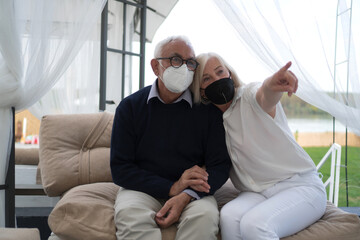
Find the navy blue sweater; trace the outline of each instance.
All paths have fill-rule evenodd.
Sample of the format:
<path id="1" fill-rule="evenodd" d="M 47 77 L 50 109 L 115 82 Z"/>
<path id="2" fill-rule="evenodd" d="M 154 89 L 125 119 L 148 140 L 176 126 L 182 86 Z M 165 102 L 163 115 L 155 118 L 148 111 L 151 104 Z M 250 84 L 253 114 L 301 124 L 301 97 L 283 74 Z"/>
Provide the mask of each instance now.
<path id="1" fill-rule="evenodd" d="M 150 90 L 150 85 L 122 100 L 116 110 L 111 137 L 111 172 L 114 183 L 124 188 L 144 192 L 156 198 L 169 198 L 169 191 L 174 182 L 178 180 L 184 171 L 196 165 L 201 166 L 205 165 L 209 175 L 208 182 L 211 187 L 210 194 L 212 194 L 225 183 L 229 176 L 231 162 L 227 152 L 221 111 L 211 105 L 195 105 L 191 106 L 184 100 L 171 104 L 164 104 L 157 98 L 152 98 L 147 104 L 147 100 Z M 195 191 L 201 197 L 209 194 Z"/>

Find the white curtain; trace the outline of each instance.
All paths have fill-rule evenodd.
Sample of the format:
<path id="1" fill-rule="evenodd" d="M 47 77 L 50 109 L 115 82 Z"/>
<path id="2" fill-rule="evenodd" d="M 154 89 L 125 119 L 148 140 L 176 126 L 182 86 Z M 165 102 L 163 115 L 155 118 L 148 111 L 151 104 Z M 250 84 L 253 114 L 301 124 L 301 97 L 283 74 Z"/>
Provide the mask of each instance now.
<path id="1" fill-rule="evenodd" d="M 7 172 L 10 146 L 12 139 L 12 122 L 11 107 L 20 110 L 30 107 L 48 92 L 56 83 L 76 56 L 80 49 L 88 38 L 89 34 L 98 20 L 106 0 L 0 0 L 0 121 L 0 185 L 5 184 L 5 177 Z M 5 206 L 4 199 L 5 191 L 0 190 L 0 227 L 5 226 Z"/>
<path id="2" fill-rule="evenodd" d="M 48 93 L 32 106 L 28 110 L 40 120 L 43 115 L 65 113 L 86 113 L 99 111 L 99 98 L 100 42 L 100 20 L 93 30 L 91 37 L 87 40 L 77 56 L 53 88 Z M 131 70 L 134 56 L 125 56 L 125 73 L 124 96 L 122 96 L 122 81 L 120 81 L 122 74 L 122 54 L 107 51 L 106 93 L 106 100 L 113 100 L 115 104 L 106 106 L 107 111 L 114 112 L 118 104 L 122 98 L 132 93 L 131 83 L 131 79 L 137 79 L 132 74 Z M 108 29 L 107 42 L 108 48 L 119 49 L 123 49 L 123 36 L 124 32 L 123 25 L 123 11 L 124 3 L 114 0 L 108 1 Z M 126 15 L 126 32 L 125 51 L 133 51 L 135 26 L 136 16 L 136 7 L 127 4 Z M 139 57 L 135 57 L 135 63 L 138 58 Z"/>
<path id="3" fill-rule="evenodd" d="M 329 113 L 356 134 L 360 136 L 360 86 L 358 73 L 360 66 L 356 59 L 359 54 L 360 30 L 360 1 L 332 0 L 241 0 L 213 0 L 224 16 L 237 32 L 240 39 L 261 61 L 271 72 L 275 72 L 289 60 L 293 62 L 291 69 L 297 76 L 299 80 L 299 88 L 296 95 L 305 101 Z M 241 57 L 241 52 L 237 52 L 236 46 L 234 46 L 234 53 Z M 342 13 L 337 17 L 337 13 Z"/>
<path id="4" fill-rule="evenodd" d="M 65 113 L 86 113 L 99 111 L 99 98 L 100 42 L 100 20 L 92 31 L 91 36 L 84 44 L 77 56 L 53 88 L 43 97 L 37 102 L 29 108 L 30 112 L 40 120 L 43 115 Z M 115 111 L 116 107 L 123 97 L 131 94 L 131 79 L 135 77 L 130 72 L 133 57 L 126 55 L 124 96 L 122 96 L 122 83 L 120 80 L 122 73 L 122 54 L 110 52 L 107 53 L 107 75 L 106 100 L 112 100 L 117 104 L 111 105 L 106 105 L 106 111 Z M 118 49 L 123 49 L 123 3 L 113 0 L 108 1 L 108 29 L 107 44 L 109 48 Z M 133 51 L 132 46 L 134 43 L 134 32 L 136 8 L 128 4 L 126 10 L 127 14 L 126 39 L 125 51 Z"/>
<path id="5" fill-rule="evenodd" d="M 42 116 L 52 114 L 86 113 L 99 112 L 99 93 L 100 61 L 100 28 L 95 27 L 94 32 L 96 34 L 94 39 L 90 39 L 86 41 L 78 54 L 71 64 L 52 89 L 47 93 L 37 102 L 27 109 L 40 120 Z"/>

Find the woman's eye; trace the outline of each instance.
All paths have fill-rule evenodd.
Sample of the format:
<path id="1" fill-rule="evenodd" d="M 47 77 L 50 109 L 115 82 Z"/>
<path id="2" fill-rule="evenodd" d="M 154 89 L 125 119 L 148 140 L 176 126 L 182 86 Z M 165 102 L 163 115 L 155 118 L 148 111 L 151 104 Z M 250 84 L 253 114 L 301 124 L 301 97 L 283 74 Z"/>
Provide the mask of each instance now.
<path id="1" fill-rule="evenodd" d="M 203 82 L 205 82 L 209 80 L 208 76 L 207 78 L 206 76 L 204 79 L 203 77 Z"/>

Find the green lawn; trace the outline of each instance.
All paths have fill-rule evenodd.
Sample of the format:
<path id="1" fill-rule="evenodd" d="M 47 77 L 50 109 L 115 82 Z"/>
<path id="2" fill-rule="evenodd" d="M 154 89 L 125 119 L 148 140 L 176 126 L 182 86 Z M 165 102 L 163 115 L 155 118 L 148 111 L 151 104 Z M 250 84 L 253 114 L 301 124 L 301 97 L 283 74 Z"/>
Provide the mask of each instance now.
<path id="1" fill-rule="evenodd" d="M 348 147 L 347 152 L 347 170 L 348 182 L 348 199 L 350 207 L 360 207 L 360 147 Z M 305 151 L 309 154 L 316 164 L 319 162 L 329 149 L 329 147 L 304 147 Z M 347 206 L 346 199 L 346 187 L 345 168 L 346 167 L 342 167 L 340 171 L 340 183 L 339 198 L 339 202 L 338 206 Z M 323 175 L 325 180 L 328 178 L 330 171 L 330 158 L 320 170 Z M 343 146 L 341 150 L 341 165 L 345 166 L 345 147 Z"/>

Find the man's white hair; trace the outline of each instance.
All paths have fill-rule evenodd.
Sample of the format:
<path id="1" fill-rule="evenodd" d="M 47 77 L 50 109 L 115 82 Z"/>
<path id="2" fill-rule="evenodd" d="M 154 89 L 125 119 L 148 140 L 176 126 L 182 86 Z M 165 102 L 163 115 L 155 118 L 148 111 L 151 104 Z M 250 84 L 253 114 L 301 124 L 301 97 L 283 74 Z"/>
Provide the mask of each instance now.
<path id="1" fill-rule="evenodd" d="M 154 57 L 157 58 L 161 57 L 162 51 L 165 45 L 173 41 L 178 40 L 185 42 L 193 51 L 194 52 L 193 46 L 192 45 L 190 41 L 187 36 L 181 35 L 177 35 L 179 36 L 172 36 L 168 37 L 165 39 L 161 41 L 156 45 L 154 53 Z"/>

